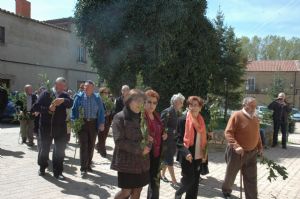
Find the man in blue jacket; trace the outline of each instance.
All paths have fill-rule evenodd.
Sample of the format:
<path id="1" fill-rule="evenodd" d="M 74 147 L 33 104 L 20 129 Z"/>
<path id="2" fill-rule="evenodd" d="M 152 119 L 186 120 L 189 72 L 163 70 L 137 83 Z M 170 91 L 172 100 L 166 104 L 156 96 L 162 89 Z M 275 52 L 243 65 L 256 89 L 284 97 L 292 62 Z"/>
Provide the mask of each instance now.
<path id="1" fill-rule="evenodd" d="M 54 139 L 54 144 L 52 161 L 53 165 L 53 171 L 54 177 L 60 180 L 64 180 L 64 176 L 62 175 L 63 169 L 63 164 L 67 139 L 66 109 L 71 108 L 73 104 L 73 101 L 68 94 L 64 91 L 66 87 L 66 80 L 62 77 L 58 77 L 55 82 L 55 87 L 51 91 L 47 90 L 43 91 L 32 108 L 34 112 L 40 112 L 40 129 L 38 139 L 39 144 L 38 157 L 38 165 L 40 166 L 39 173 L 40 177 L 45 175 L 45 170 L 48 166 L 49 153 L 52 142 Z"/>
<path id="2" fill-rule="evenodd" d="M 81 175 L 84 176 L 88 172 L 92 172 L 91 166 L 95 145 L 96 138 L 98 130 L 103 131 L 105 122 L 104 107 L 100 95 L 94 93 L 94 88 L 95 86 L 93 81 L 89 80 L 84 83 L 84 91 L 76 95 L 72 109 L 71 116 L 71 120 L 78 119 L 80 115 L 79 110 L 81 107 L 83 111 L 83 117 L 84 123 L 81 130 L 79 134 L 80 149 Z"/>

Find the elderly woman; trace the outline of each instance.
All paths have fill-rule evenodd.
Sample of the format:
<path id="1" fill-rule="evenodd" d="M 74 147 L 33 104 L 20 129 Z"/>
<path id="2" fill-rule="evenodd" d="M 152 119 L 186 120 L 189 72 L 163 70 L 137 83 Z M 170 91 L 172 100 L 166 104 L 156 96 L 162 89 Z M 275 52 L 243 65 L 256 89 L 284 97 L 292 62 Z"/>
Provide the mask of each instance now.
<path id="1" fill-rule="evenodd" d="M 200 180 L 201 166 L 202 162 L 206 162 L 206 147 L 207 141 L 206 132 L 206 128 L 204 120 L 200 113 L 204 102 L 200 97 L 194 96 L 190 96 L 187 101 L 188 105 L 188 113 L 180 118 L 179 117 L 177 133 L 178 132 L 177 142 L 178 152 L 177 159 L 181 164 L 182 171 L 182 175 L 181 184 L 175 195 L 175 199 L 180 199 L 182 195 L 186 192 L 186 199 L 197 199 L 198 190 L 199 178 Z"/>
<path id="2" fill-rule="evenodd" d="M 151 142 L 152 142 L 152 148 L 150 152 L 150 183 L 148 189 L 148 194 L 147 198 L 150 199 L 158 199 L 159 197 L 159 192 L 160 180 L 159 176 L 160 168 L 160 160 L 163 140 L 167 140 L 167 135 L 164 131 L 163 124 L 160 118 L 160 116 L 156 111 L 157 104 L 160 97 L 158 93 L 153 90 L 149 90 L 145 93 L 147 98 L 145 105 L 145 117 L 146 121 Z"/>
<path id="3" fill-rule="evenodd" d="M 111 99 L 109 98 L 110 90 L 106 87 L 101 87 L 99 90 L 100 95 L 104 103 L 105 117 L 105 126 L 104 131 L 99 131 L 98 134 L 98 143 L 96 144 L 96 148 L 98 152 L 101 156 L 105 158 L 107 156 L 106 147 L 106 141 L 110 128 L 112 121 L 112 110 L 109 110 L 109 108 L 112 108 L 110 104 L 109 103 L 113 104 L 113 101 L 108 101 Z"/>
<path id="4" fill-rule="evenodd" d="M 182 109 L 185 98 L 181 93 L 180 93 L 173 95 L 171 99 L 171 106 L 163 111 L 162 112 L 161 117 L 167 132 L 168 136 L 168 137 L 164 144 L 165 145 L 163 155 L 164 158 L 163 161 L 164 166 L 161 173 L 161 177 L 163 181 L 168 182 L 168 180 L 165 176 L 166 169 L 168 168 L 172 181 L 172 185 L 177 186 L 177 181 L 175 175 L 173 166 L 174 162 L 174 156 L 176 152 L 176 142 L 175 137 L 177 126 L 177 121 Z"/>
<path id="5" fill-rule="evenodd" d="M 124 102 L 125 106 L 122 111 L 118 113 L 114 116 L 112 128 L 115 145 L 111 167 L 114 170 L 118 171 L 118 186 L 122 189 L 116 194 L 115 199 L 123 199 L 127 198 L 138 199 L 143 187 L 149 183 L 149 167 L 150 169 L 149 157 L 150 147 L 146 146 L 142 149 L 141 144 L 144 138 L 142 134 L 140 125 L 141 113 L 141 108 L 145 100 L 145 94 L 141 91 L 133 88 L 126 97 Z"/>

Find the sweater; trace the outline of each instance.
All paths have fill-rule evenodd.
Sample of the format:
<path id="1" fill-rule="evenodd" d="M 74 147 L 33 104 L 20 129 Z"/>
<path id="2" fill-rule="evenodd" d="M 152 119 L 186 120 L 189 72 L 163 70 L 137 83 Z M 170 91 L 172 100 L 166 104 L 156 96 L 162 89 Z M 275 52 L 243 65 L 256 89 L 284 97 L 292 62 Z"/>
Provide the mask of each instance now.
<path id="1" fill-rule="evenodd" d="M 235 149 L 239 147 L 241 147 L 246 151 L 251 151 L 256 149 L 258 150 L 262 149 L 262 145 L 259 130 L 259 120 L 256 115 L 252 119 L 248 117 L 241 111 L 236 111 L 238 112 L 233 113 L 228 122 L 227 126 L 225 130 L 225 137 L 228 142 L 228 144 L 234 148 Z"/>

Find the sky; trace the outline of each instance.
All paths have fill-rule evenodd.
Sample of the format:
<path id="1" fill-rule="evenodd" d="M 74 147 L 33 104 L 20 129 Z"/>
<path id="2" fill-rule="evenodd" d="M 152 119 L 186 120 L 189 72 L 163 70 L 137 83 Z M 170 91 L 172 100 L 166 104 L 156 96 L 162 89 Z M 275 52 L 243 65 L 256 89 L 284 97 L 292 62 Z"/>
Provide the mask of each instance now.
<path id="1" fill-rule="evenodd" d="M 287 38 L 296 37 L 300 37 L 300 0 L 207 0 L 208 3 L 207 16 L 210 20 L 214 19 L 219 9 L 224 13 L 225 19 L 225 24 L 234 28 L 235 32 L 238 37 L 245 36 L 252 37 L 255 35 L 262 37 L 269 35 L 274 35 L 283 36 Z M 40 21 L 46 20 L 67 17 L 73 16 L 76 0 L 29 0 L 31 3 L 31 15 L 33 19 L 42 20 Z M 15 12 L 15 0 L 0 0 L 0 8 L 13 12 Z"/>

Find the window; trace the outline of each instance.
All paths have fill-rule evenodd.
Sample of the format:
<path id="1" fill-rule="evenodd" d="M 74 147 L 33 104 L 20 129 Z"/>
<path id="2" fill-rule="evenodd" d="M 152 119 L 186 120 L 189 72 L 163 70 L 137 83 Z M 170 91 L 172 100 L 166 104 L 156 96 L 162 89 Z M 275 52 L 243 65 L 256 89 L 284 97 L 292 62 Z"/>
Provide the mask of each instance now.
<path id="1" fill-rule="evenodd" d="M 5 28 L 1 26 L 0 27 L 0 43 L 5 43 Z"/>
<path id="2" fill-rule="evenodd" d="M 79 47 L 78 50 L 78 57 L 77 61 L 82 63 L 86 63 L 87 62 L 86 57 L 86 48 L 82 47 Z"/>
<path id="3" fill-rule="evenodd" d="M 255 91 L 255 78 L 253 77 L 248 77 L 247 81 L 246 82 L 246 90 L 249 91 Z"/>

